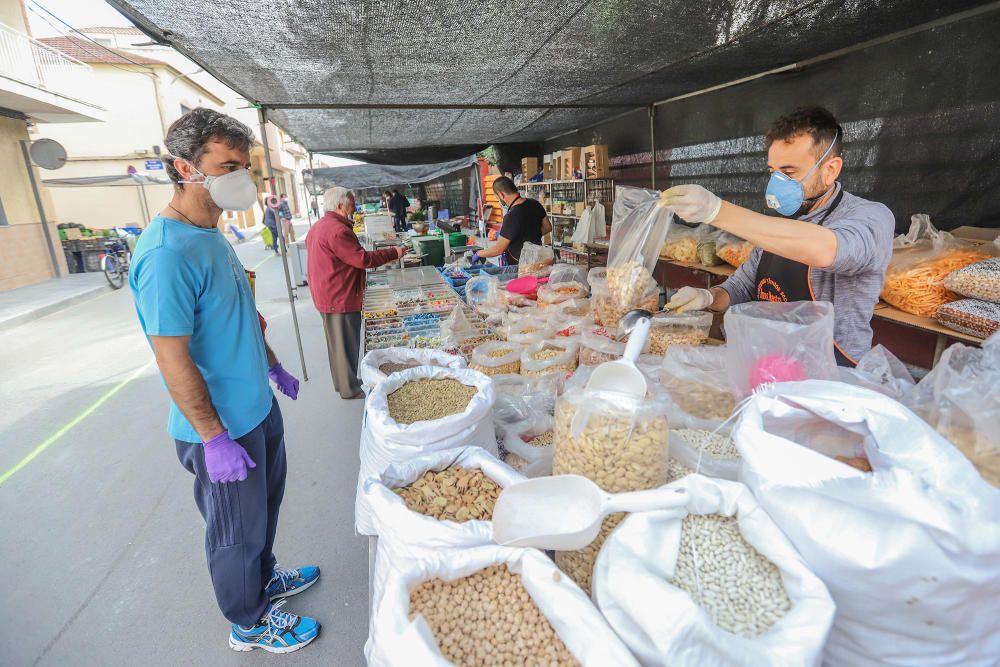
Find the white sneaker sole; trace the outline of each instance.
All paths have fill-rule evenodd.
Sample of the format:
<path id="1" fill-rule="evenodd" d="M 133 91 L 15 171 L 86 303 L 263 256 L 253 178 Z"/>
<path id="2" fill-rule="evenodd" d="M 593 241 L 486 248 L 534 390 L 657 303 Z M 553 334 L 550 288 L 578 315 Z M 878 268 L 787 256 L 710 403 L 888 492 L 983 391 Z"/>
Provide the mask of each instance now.
<path id="1" fill-rule="evenodd" d="M 311 581 L 300 587 L 281 593 L 276 594 L 270 597 L 271 602 L 284 598 L 296 595 L 306 590 L 318 581 L 319 577 Z"/>
<path id="2" fill-rule="evenodd" d="M 291 653 L 307 646 L 318 637 L 318 633 L 309 639 L 294 645 L 285 647 L 281 646 L 270 646 L 259 644 L 235 642 L 231 634 L 229 638 L 229 644 L 232 649 L 239 652 L 247 652 L 259 648 L 271 653 L 280 654 Z"/>

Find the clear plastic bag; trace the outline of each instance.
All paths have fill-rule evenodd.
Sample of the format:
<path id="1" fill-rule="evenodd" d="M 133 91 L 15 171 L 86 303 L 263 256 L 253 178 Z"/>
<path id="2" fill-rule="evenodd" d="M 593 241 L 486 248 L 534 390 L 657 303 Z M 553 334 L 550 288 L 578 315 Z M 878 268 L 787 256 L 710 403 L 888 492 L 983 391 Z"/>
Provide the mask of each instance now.
<path id="1" fill-rule="evenodd" d="M 975 263 L 952 272 L 944 280 L 943 284 L 945 288 L 962 296 L 996 303 L 1000 303 L 1000 258 L 992 258 Z M 1000 247 L 1000 237 L 994 242 L 995 246 Z"/>
<path id="2" fill-rule="evenodd" d="M 521 374 L 525 376 L 539 376 L 551 373 L 561 373 L 565 376 L 570 374 L 577 368 L 578 345 L 574 342 L 555 339 L 534 344 L 523 349 L 520 356 Z"/>
<path id="3" fill-rule="evenodd" d="M 477 347 L 472 353 L 470 368 L 489 376 L 512 374 L 520 373 L 520 346 L 506 342 L 487 342 Z"/>
<path id="4" fill-rule="evenodd" d="M 621 185 L 615 187 L 615 197 L 612 212 L 612 228 L 622 221 L 633 210 L 637 207 L 646 203 L 658 201 L 660 197 L 660 191 Z"/>
<path id="5" fill-rule="evenodd" d="M 526 242 L 523 244 L 520 257 L 518 261 L 518 277 L 531 276 L 541 277 L 549 275 L 554 261 L 553 253 L 550 247 L 541 246 Z"/>
<path id="6" fill-rule="evenodd" d="M 538 287 L 537 298 L 538 308 L 547 308 L 571 299 L 577 299 L 586 298 L 589 292 L 588 288 L 584 283 L 572 281 L 572 282 L 551 283 Z"/>
<path id="7" fill-rule="evenodd" d="M 713 316 L 710 312 L 698 311 L 692 311 L 681 313 L 667 311 L 658 313 L 651 319 L 647 348 L 649 353 L 655 355 L 663 355 L 672 345 L 701 345 L 707 340 L 713 321 Z M 622 341 L 628 342 L 627 335 Z"/>
<path id="8" fill-rule="evenodd" d="M 893 240 L 893 254 L 887 269 L 885 281 L 881 296 L 886 302 L 906 312 L 923 317 L 934 318 L 940 305 L 958 300 L 960 296 L 945 287 L 946 276 L 957 270 L 988 258 L 997 251 L 994 246 L 975 244 L 958 238 L 947 232 L 936 230 L 926 214 L 918 214 L 911 217 L 911 225 L 907 234 L 898 236 Z"/>
<path id="9" fill-rule="evenodd" d="M 562 263 L 554 266 L 549 276 L 549 286 L 559 283 L 571 283 L 586 284 L 588 277 L 588 271 L 582 267 L 572 264 Z"/>
<path id="10" fill-rule="evenodd" d="M 459 346 L 464 339 L 474 336 L 480 335 L 480 331 L 471 325 L 468 320 L 461 305 L 457 305 L 452 311 L 447 318 L 442 321 L 440 327 L 440 335 L 445 347 L 452 346 Z"/>
<path id="11" fill-rule="evenodd" d="M 526 347 L 543 341 L 553 337 L 553 330 L 549 327 L 547 322 L 539 318 L 529 317 L 531 318 L 525 318 L 518 322 L 510 324 L 507 331 L 507 338 L 508 342 L 517 344 Z"/>
<path id="12" fill-rule="evenodd" d="M 731 266 L 737 268 L 745 262 L 749 257 L 754 248 L 753 244 L 738 237 L 728 234 L 721 234 L 716 241 L 716 253 L 719 258 Z"/>
<path id="13" fill-rule="evenodd" d="M 996 333 L 1000 328 L 1000 303 L 975 299 L 961 299 L 940 306 L 937 311 L 936 319 L 940 324 L 956 331 L 970 335 L 986 338 Z"/>
<path id="14" fill-rule="evenodd" d="M 581 336 L 579 352 L 579 361 L 580 365 L 594 366 L 619 359 L 623 356 L 626 344 L 622 342 L 615 341 L 612 334 L 603 326 L 598 325 L 584 329 Z"/>
<path id="15" fill-rule="evenodd" d="M 874 390 L 889 396 L 897 400 L 903 400 L 912 390 L 915 384 L 911 374 L 903 363 L 883 346 L 879 344 L 867 352 L 859 359 L 856 368 L 838 367 L 841 381 Z"/>
<path id="16" fill-rule="evenodd" d="M 498 296 L 499 282 L 496 276 L 485 275 L 475 276 L 467 281 L 465 287 L 465 295 L 466 301 L 470 306 L 475 307 L 482 305 L 497 305 L 501 302 Z"/>
<path id="17" fill-rule="evenodd" d="M 628 310 L 636 308 L 646 295 L 650 281 L 655 284 L 652 274 L 658 260 L 660 250 L 673 222 L 673 212 L 659 205 L 657 200 L 636 206 L 613 230 L 609 248 L 607 268 L 608 287 L 618 306 Z"/>
<path id="18" fill-rule="evenodd" d="M 660 256 L 664 258 L 683 262 L 694 263 L 699 263 L 699 245 L 704 241 L 718 238 L 719 232 L 710 226 L 703 224 L 692 227 L 678 223 L 672 226 L 660 251 Z"/>
<path id="19" fill-rule="evenodd" d="M 695 346 L 679 345 L 670 347 L 663 359 L 660 375 L 660 382 L 672 399 L 673 409 L 685 413 L 690 428 L 713 428 L 731 416 L 738 401 L 730 383 L 727 367 L 727 351 L 725 346 Z"/>
<path id="20" fill-rule="evenodd" d="M 752 302 L 735 305 L 729 308 L 725 316 L 728 366 L 732 385 L 741 396 L 747 396 L 760 385 L 809 379 L 834 380 L 839 377 L 835 360 L 833 334 L 834 319 L 833 304 L 826 302 L 803 301 L 786 303 Z"/>
<path id="21" fill-rule="evenodd" d="M 654 312 L 659 310 L 659 303 L 660 299 L 659 286 L 651 276 L 646 279 L 644 283 L 636 284 L 636 289 L 643 291 L 637 302 L 627 305 L 621 303 L 610 288 L 608 279 L 593 275 L 589 278 L 592 291 L 591 304 L 595 322 L 616 330 L 619 321 L 623 315 L 633 309 L 640 308 Z"/>
<path id="22" fill-rule="evenodd" d="M 504 431 L 504 450 L 515 455 L 525 462 L 524 466 L 518 470 L 528 478 L 550 475 L 552 470 L 554 431 L 554 420 L 550 415 L 537 414 L 522 422 L 505 426 Z"/>
<path id="23" fill-rule="evenodd" d="M 984 343 L 981 349 L 956 344 L 948 347 L 935 367 L 918 383 L 904 400 L 905 404 L 960 450 L 976 467 L 983 478 L 994 486 L 1000 488 L 1000 388 L 1000 334 L 995 334 Z"/>

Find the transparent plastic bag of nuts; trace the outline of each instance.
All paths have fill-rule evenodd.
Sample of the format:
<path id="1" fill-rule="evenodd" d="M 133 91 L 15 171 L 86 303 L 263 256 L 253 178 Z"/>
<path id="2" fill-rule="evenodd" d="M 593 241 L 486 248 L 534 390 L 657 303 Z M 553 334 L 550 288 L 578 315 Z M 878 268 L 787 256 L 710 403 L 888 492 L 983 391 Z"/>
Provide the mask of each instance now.
<path id="1" fill-rule="evenodd" d="M 552 269 L 554 258 L 552 248 L 525 242 L 522 247 L 520 256 L 518 259 L 518 277 L 532 276 L 541 277 L 548 276 Z"/>
<path id="2" fill-rule="evenodd" d="M 524 421 L 504 426 L 504 449 L 522 458 L 527 464 L 520 472 L 529 478 L 550 475 L 552 472 L 554 418 L 545 414 L 534 414 Z M 547 444 L 536 444 L 532 441 L 537 438 L 547 439 Z"/>
<path id="3" fill-rule="evenodd" d="M 602 326 L 596 325 L 589 327 L 585 327 L 581 336 L 579 352 L 579 364 L 589 366 L 594 366 L 619 359 L 623 356 L 626 344 L 614 340 L 612 333 Z"/>
<path id="4" fill-rule="evenodd" d="M 544 341 L 528 346 L 522 350 L 520 359 L 521 367 L 521 374 L 525 376 L 539 376 L 551 373 L 561 373 L 565 376 L 570 374 L 577 368 L 578 346 L 575 342 L 553 339 Z"/>
<path id="5" fill-rule="evenodd" d="M 661 249 L 673 222 L 673 214 L 669 209 L 659 206 L 658 200 L 641 204 L 627 214 L 623 220 L 612 229 L 607 266 L 608 287 L 618 305 L 627 310 L 637 307 L 644 297 Z"/>
<path id="6" fill-rule="evenodd" d="M 513 343 L 526 347 L 552 338 L 554 332 L 549 326 L 548 322 L 541 318 L 533 317 L 527 317 L 516 323 L 512 323 L 508 328 L 507 333 L 507 341 Z"/>
<path id="7" fill-rule="evenodd" d="M 507 342 L 486 342 L 477 347 L 472 354 L 469 368 L 490 376 L 520 373 L 520 346 Z"/>
<path id="8" fill-rule="evenodd" d="M 660 382 L 672 399 L 674 408 L 699 421 L 690 422 L 693 428 L 714 428 L 717 424 L 731 416 L 737 404 L 737 398 L 731 385 L 727 368 L 727 352 L 725 346 L 701 346 L 677 345 L 669 348 L 664 356 L 660 372 Z"/>
<path id="9" fill-rule="evenodd" d="M 368 664 L 379 667 L 410 665 L 425 667 L 448 667 L 454 664 L 443 656 L 428 620 L 421 614 L 411 619 L 410 592 L 421 583 L 436 579 L 451 581 L 461 579 L 493 565 L 506 565 L 510 572 L 519 577 L 530 598 L 572 655 L 584 667 L 638 667 L 638 664 L 594 606 L 590 599 L 543 554 L 536 550 L 487 545 L 465 549 L 384 549 L 380 543 L 377 557 L 390 569 L 381 601 L 373 612 L 372 633 L 364 648 Z M 498 611 L 496 618 L 487 619 L 487 624 L 506 623 Z M 536 643 L 542 649 L 552 641 L 539 638 Z M 466 636 L 475 642 L 470 631 Z"/>
<path id="10" fill-rule="evenodd" d="M 631 514 L 607 540 L 594 567 L 594 602 L 640 662 L 647 667 L 669 667 L 675 665 L 697 665 L 701 667 L 819 665 L 836 608 L 825 585 L 811 570 L 793 546 L 744 485 L 726 480 L 712 480 L 700 475 L 690 475 L 670 485 L 688 489 L 688 506 Z M 672 583 L 677 571 L 684 517 L 690 514 L 736 516 L 739 532 L 747 543 L 776 568 L 791 607 L 765 633 L 751 638 L 721 629 L 693 595 Z M 710 576 L 716 562 L 725 562 L 726 548 L 701 554 L 700 570 Z M 733 581 L 732 586 L 753 586 L 752 582 Z"/>
<path id="11" fill-rule="evenodd" d="M 703 344 L 708 338 L 713 321 L 713 314 L 703 311 L 691 311 L 683 313 L 667 311 L 655 314 L 651 321 L 648 339 L 648 353 L 656 355 L 664 355 L 671 346 L 680 344 L 695 345 Z M 622 341 L 627 342 L 627 335 Z"/>
<path id="12" fill-rule="evenodd" d="M 633 309 L 640 308 L 654 312 L 659 311 L 660 287 L 651 276 L 645 279 L 642 285 L 642 294 L 636 302 L 630 305 L 624 305 L 618 300 L 610 289 L 607 277 L 593 271 L 589 279 L 592 291 L 591 302 L 592 312 L 596 323 L 600 324 L 613 329 L 617 329 L 618 323 L 623 315 Z"/>
<path id="13" fill-rule="evenodd" d="M 644 400 L 612 392 L 592 391 L 582 385 L 566 391 L 557 404 L 555 418 L 553 474 L 580 474 L 590 479 L 607 492 L 616 493 L 656 488 L 666 483 L 669 451 L 669 423 L 670 401 L 666 394 L 654 387 Z M 597 539 L 582 550 L 556 553 L 556 563 L 585 590 L 589 592 L 593 565 L 604 539 L 624 517 L 624 513 L 614 513 L 605 519 Z"/>

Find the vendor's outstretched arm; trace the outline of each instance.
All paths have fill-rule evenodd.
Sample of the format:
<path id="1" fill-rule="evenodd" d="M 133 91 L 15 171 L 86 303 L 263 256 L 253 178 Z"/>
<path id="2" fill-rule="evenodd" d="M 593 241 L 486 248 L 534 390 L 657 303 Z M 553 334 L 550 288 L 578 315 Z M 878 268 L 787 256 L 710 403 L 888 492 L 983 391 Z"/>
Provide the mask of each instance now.
<path id="1" fill-rule="evenodd" d="M 511 241 L 499 235 L 494 245 L 489 248 L 482 250 L 477 253 L 480 258 L 486 258 L 500 256 L 508 247 Z"/>
<path id="2" fill-rule="evenodd" d="M 723 201 L 719 213 L 709 224 L 725 231 L 732 233 L 773 254 L 818 268 L 827 268 L 833 264 L 837 253 L 837 237 L 832 231 L 816 224 L 795 220 L 763 215 L 728 202 Z"/>

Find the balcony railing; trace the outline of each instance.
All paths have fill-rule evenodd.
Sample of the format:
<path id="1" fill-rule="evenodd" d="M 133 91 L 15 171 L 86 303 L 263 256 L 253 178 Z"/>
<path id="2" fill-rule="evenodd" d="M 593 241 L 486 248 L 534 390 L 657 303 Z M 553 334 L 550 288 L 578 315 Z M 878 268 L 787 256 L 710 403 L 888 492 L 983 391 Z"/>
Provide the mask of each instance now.
<path id="1" fill-rule="evenodd" d="M 38 88 L 81 101 L 87 101 L 93 88 L 93 72 L 90 66 L 30 37 L 0 22 L 0 74 Z"/>

